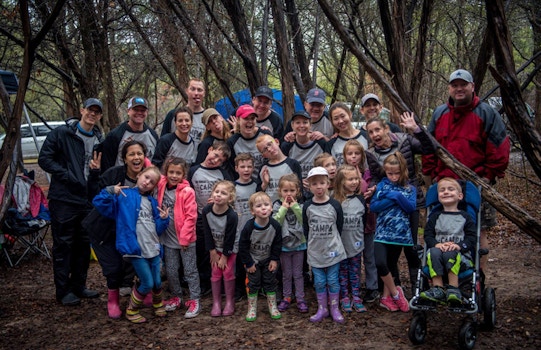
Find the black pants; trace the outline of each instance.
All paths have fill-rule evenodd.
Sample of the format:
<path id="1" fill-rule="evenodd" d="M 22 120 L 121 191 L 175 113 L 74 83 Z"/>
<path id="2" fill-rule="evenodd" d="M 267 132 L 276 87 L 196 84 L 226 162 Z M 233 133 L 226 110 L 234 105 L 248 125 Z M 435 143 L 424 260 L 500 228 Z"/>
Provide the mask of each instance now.
<path id="1" fill-rule="evenodd" d="M 203 226 L 203 220 L 201 215 L 198 215 L 196 226 L 196 248 L 197 266 L 199 273 L 201 290 L 204 291 L 210 289 L 211 268 L 210 263 L 210 255 L 206 248 L 205 240 L 205 236 Z"/>
<path id="2" fill-rule="evenodd" d="M 83 228 L 81 223 L 91 209 L 85 206 L 76 205 L 55 200 L 49 200 L 49 208 L 51 216 L 51 226 L 53 241 L 53 246 L 52 250 L 53 258 L 53 267 L 54 281 L 56 289 L 56 296 L 57 300 L 61 300 L 64 296 L 71 292 L 76 294 L 80 294 L 86 286 L 87 273 L 89 265 L 90 255 L 90 244 L 87 232 Z"/>
<path id="3" fill-rule="evenodd" d="M 256 271 L 253 273 L 248 273 L 248 288 L 249 294 L 257 294 L 262 287 L 266 293 L 277 292 L 277 286 L 276 271 L 271 272 L 268 268 L 269 267 L 270 259 L 265 262 L 261 262 L 256 265 Z"/>

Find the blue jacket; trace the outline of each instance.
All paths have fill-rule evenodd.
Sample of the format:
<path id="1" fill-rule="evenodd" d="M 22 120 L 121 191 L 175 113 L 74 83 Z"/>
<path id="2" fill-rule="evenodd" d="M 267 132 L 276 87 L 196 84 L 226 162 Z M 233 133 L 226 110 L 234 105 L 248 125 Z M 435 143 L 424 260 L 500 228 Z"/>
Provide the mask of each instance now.
<path id="1" fill-rule="evenodd" d="M 123 189 L 126 196 L 110 194 L 106 188 L 101 191 L 93 200 L 94 205 L 101 215 L 116 220 L 116 249 L 123 255 L 141 255 L 141 249 L 137 241 L 136 226 L 141 204 L 141 195 L 137 188 Z M 162 219 L 159 213 L 158 204 L 155 198 L 148 196 L 152 206 L 154 220 L 156 224 L 156 231 L 158 236 L 162 234 L 168 226 L 169 222 L 169 217 Z"/>

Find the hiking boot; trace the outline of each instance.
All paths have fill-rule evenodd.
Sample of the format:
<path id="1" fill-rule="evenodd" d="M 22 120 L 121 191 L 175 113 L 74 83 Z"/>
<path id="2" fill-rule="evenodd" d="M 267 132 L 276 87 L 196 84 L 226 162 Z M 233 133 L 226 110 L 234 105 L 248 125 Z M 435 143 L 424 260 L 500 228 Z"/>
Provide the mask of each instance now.
<path id="1" fill-rule="evenodd" d="M 453 304 L 462 304 L 462 295 L 460 289 L 455 287 L 450 286 L 447 288 L 446 295 L 446 299 L 448 303 Z"/>
<path id="2" fill-rule="evenodd" d="M 75 306 L 80 304 L 81 303 L 81 299 L 73 293 L 71 292 L 66 295 L 60 300 L 63 306 Z"/>
<path id="3" fill-rule="evenodd" d="M 346 297 L 341 300 L 341 307 L 344 312 L 350 313 L 352 312 L 352 308 L 350 299 L 347 297 Z"/>
<path id="4" fill-rule="evenodd" d="M 180 309 L 182 302 L 181 298 L 177 296 L 175 296 L 165 301 L 164 302 L 165 309 L 167 312 L 171 312 L 177 309 Z"/>
<path id="5" fill-rule="evenodd" d="M 200 314 L 201 308 L 199 300 L 195 299 L 193 300 L 189 300 L 184 304 L 187 308 L 187 310 L 184 317 L 187 319 L 194 318 Z"/>
<path id="6" fill-rule="evenodd" d="M 355 311 L 359 313 L 366 312 L 367 310 L 363 304 L 361 299 L 357 296 L 354 296 L 352 302 L 352 306 Z"/>
<path id="7" fill-rule="evenodd" d="M 399 307 L 400 311 L 404 312 L 408 312 L 409 310 L 409 303 L 404 294 L 403 290 L 401 286 L 397 286 L 398 295 L 398 299 L 395 299 L 395 297 L 392 298 L 396 305 Z"/>
<path id="8" fill-rule="evenodd" d="M 394 312 L 399 310 L 399 308 L 393 300 L 391 296 L 386 296 L 388 297 L 381 297 L 380 300 L 380 306 L 387 309 L 389 311 Z"/>
<path id="9" fill-rule="evenodd" d="M 284 297 L 286 298 L 282 299 L 278 306 L 278 310 L 281 312 L 283 312 L 287 310 L 290 306 L 291 302 L 291 298 L 289 297 Z"/>
<path id="10" fill-rule="evenodd" d="M 420 293 L 420 298 L 430 300 L 439 303 L 444 303 L 446 299 L 446 294 L 442 287 L 438 286 L 435 286 L 427 290 Z"/>
<path id="11" fill-rule="evenodd" d="M 89 289 L 85 288 L 79 293 L 76 293 L 77 297 L 82 298 L 90 298 L 88 299 L 98 298 L 99 296 L 99 292 Z"/>
<path id="12" fill-rule="evenodd" d="M 366 292 L 364 296 L 364 300 L 366 303 L 370 303 L 374 302 L 379 298 L 380 294 L 378 290 L 366 290 Z"/>
<path id="13" fill-rule="evenodd" d="M 301 313 L 306 313 L 309 311 L 307 303 L 302 299 L 297 299 L 297 303 L 296 301 L 298 311 Z"/>

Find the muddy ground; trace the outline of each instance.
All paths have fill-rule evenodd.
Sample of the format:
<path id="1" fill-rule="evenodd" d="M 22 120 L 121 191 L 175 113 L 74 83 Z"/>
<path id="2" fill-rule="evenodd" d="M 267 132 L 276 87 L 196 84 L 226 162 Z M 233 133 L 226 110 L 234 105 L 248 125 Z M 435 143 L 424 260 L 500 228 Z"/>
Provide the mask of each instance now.
<path id="1" fill-rule="evenodd" d="M 140 325 L 132 325 L 126 319 L 112 320 L 107 317 L 106 304 L 106 285 L 97 262 L 91 262 L 87 287 L 101 291 L 100 299 L 84 300 L 79 307 L 64 307 L 55 302 L 51 260 L 31 254 L 16 268 L 10 268 L 4 258 L 0 259 L 0 349 L 151 349 L 206 348 L 223 349 L 298 349 L 302 348 L 321 349 L 413 349 L 407 335 L 412 313 L 390 313 L 376 304 L 367 304 L 368 313 L 348 315 L 345 325 L 334 324 L 330 318 L 319 324 L 309 323 L 307 314 L 299 314 L 295 308 L 283 313 L 281 320 L 271 320 L 263 297 L 259 301 L 259 315 L 256 322 L 248 323 L 244 319 L 247 306 L 245 301 L 238 303 L 235 315 L 227 318 L 210 318 L 211 296 L 202 299 L 203 311 L 197 318 L 189 320 L 183 319 L 184 309 L 170 313 L 163 319 L 154 318 L 150 309 L 142 310 L 150 322 Z M 491 248 L 487 284 L 495 289 L 497 304 L 497 327 L 491 332 L 479 331 L 475 349 L 541 349 L 541 294 L 538 289 L 541 279 L 541 245 L 519 231 L 515 225 L 499 215 L 499 226 L 493 229 L 490 236 Z M 529 172 L 523 174 L 521 159 L 515 156 L 506 179 L 497 184 L 498 191 L 540 220 L 541 210 L 538 202 L 541 192 L 539 185 L 529 182 L 527 178 L 539 180 Z M 456 349 L 458 331 L 464 317 L 442 310 L 428 315 L 428 332 L 425 344 L 414 348 L 431 349 Z M 316 310 L 315 296 L 311 288 L 307 288 L 307 297 L 310 307 L 310 314 Z M 125 296 L 122 300 L 123 307 L 128 302 Z M 402 273 L 402 280 L 407 281 L 406 273 Z M 44 181 L 41 173 L 37 180 Z"/>

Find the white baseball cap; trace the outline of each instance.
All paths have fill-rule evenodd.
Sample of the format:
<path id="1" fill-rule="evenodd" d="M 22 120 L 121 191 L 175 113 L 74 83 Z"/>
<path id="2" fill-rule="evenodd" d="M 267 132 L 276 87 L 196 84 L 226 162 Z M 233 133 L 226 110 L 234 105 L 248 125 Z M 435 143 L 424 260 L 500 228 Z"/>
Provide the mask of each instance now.
<path id="1" fill-rule="evenodd" d="M 308 179 L 311 177 L 320 175 L 329 176 L 328 172 L 324 167 L 320 167 L 319 165 L 319 167 L 315 167 L 310 170 L 308 174 L 306 179 Z"/>

